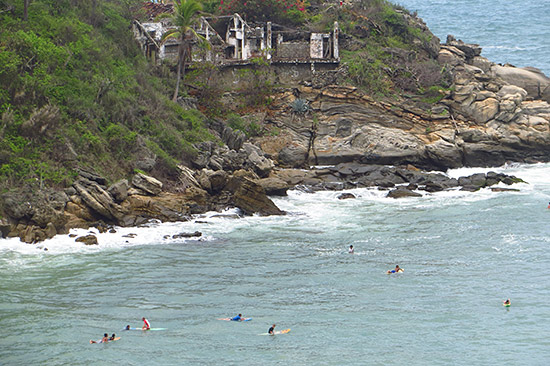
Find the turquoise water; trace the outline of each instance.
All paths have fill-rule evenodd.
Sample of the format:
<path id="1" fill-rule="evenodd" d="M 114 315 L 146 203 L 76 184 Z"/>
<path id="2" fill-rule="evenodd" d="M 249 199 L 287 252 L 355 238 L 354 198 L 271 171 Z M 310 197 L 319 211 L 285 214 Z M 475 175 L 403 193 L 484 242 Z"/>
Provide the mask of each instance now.
<path id="1" fill-rule="evenodd" d="M 550 0 L 523 0 L 519 1 L 503 0 L 395 0 L 391 2 L 397 3 L 412 11 L 417 11 L 419 16 L 424 20 L 433 33 L 444 42 L 448 34 L 452 34 L 457 38 L 469 43 L 477 43 L 483 48 L 482 55 L 497 63 L 510 63 L 519 67 L 532 66 L 541 69 L 546 75 L 550 75 Z"/>
<path id="2" fill-rule="evenodd" d="M 0 240 L 0 316 L 4 333 L 0 340 L 0 365 L 141 365 L 145 363 L 163 365 L 258 365 L 267 363 L 281 365 L 385 365 L 393 363 L 412 365 L 476 365 L 499 362 L 514 365 L 546 365 L 550 357 L 550 341 L 545 328 L 549 318 L 550 210 L 545 209 L 550 199 L 550 164 L 541 164 L 497 170 L 522 177 L 530 183 L 517 185 L 521 192 L 445 192 L 400 200 L 384 199 L 385 191 L 363 189 L 350 191 L 359 197 L 354 200 L 337 200 L 339 192 L 299 193 L 275 201 L 290 214 L 284 217 L 251 217 L 239 220 L 207 215 L 198 223 L 153 224 L 143 228 L 121 229 L 115 234 L 99 234 L 99 246 L 86 247 L 65 236 L 42 243 L 48 251 L 12 240 Z M 120 332 L 125 325 L 140 326 L 143 315 L 156 327 L 168 328 L 157 332 Z M 202 230 L 203 240 L 164 240 L 163 235 Z M 115 343 L 89 345 L 89 339 L 99 339 L 104 332 L 119 334 L 123 338 Z M 278 329 L 292 328 L 291 333 L 272 337 L 261 335 L 275 322 Z M 241 323 L 216 320 L 238 314 L 254 319 Z M 397 263 L 406 270 L 401 274 L 386 275 Z M 480 169 L 449 172 L 452 176 L 469 174 Z M 511 297 L 512 307 L 504 308 L 501 301 Z M 353 256 L 346 252 L 350 243 L 357 249 Z M 132 239 L 121 235 L 132 232 L 138 235 Z"/>

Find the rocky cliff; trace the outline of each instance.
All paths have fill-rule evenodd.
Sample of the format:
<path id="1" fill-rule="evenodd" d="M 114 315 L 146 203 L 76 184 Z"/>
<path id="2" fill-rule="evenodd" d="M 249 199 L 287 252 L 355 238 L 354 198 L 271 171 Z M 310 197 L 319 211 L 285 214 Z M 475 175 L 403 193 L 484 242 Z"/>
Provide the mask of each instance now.
<path id="1" fill-rule="evenodd" d="M 259 138 L 256 142 L 284 167 L 306 167 L 310 165 L 330 165 L 353 161 L 365 164 L 411 164 L 428 169 L 444 169 L 465 166 L 497 166 L 509 161 L 525 162 L 548 161 L 550 157 L 550 80 L 538 70 L 531 68 L 517 68 L 510 65 L 497 65 L 480 56 L 481 49 L 478 45 L 465 44 L 451 37 L 440 47 L 438 62 L 452 74 L 453 84 L 449 90 L 441 90 L 442 98 L 439 103 L 429 106 L 402 98 L 396 101 L 377 101 L 356 87 L 332 84 L 317 86 L 304 85 L 292 90 L 284 90 L 273 96 L 274 101 L 267 122 L 280 129 L 280 136 Z M 299 109 L 295 108 L 296 103 L 303 107 Z"/>

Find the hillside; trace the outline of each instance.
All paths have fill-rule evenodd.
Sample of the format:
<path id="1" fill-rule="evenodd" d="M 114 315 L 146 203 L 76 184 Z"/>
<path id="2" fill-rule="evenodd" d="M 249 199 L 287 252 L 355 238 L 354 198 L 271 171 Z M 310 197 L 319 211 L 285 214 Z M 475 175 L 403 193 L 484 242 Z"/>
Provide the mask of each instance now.
<path id="1" fill-rule="evenodd" d="M 174 180 L 175 166 L 181 163 L 188 164 L 195 151 L 193 143 L 216 139 L 206 128 L 210 118 L 230 118 L 233 126 L 251 134 L 265 133 L 262 128 L 241 120 L 238 116 L 258 106 L 244 103 L 242 108 L 229 111 L 224 107 L 215 88 L 190 78 L 185 80 L 199 99 L 199 109 L 209 117 L 195 110 L 187 110 L 169 99 L 175 83 L 173 65 L 154 66 L 147 62 L 134 41 L 129 25 L 132 19 L 142 17 L 141 1 L 101 0 L 88 2 L 35 0 L 30 2 L 26 21 L 23 1 L 2 0 L 0 4 L 0 189 L 4 190 L 24 184 L 36 182 L 43 186 L 63 187 L 72 184 L 78 168 L 94 171 L 112 180 L 126 176 L 136 169 L 147 172 L 169 182 Z M 395 95 L 405 91 L 409 93 L 428 92 L 430 86 L 442 82 L 438 69 L 434 78 L 434 51 L 430 48 L 431 36 L 423 27 L 413 27 L 405 21 L 406 12 L 397 12 L 384 1 L 362 1 L 359 6 L 342 9 L 337 6 L 313 1 L 309 3 L 294 2 L 288 13 L 274 1 L 239 2 L 234 0 L 221 9 L 214 5 L 218 2 L 205 2 L 204 8 L 221 14 L 238 11 L 249 20 L 268 17 L 286 26 L 307 29 L 326 29 L 335 19 L 341 23 L 343 48 L 342 60 L 349 64 L 349 82 L 381 97 Z M 264 96 L 272 92 L 273 86 L 268 85 Z M 265 7 L 255 9 L 256 3 Z M 244 89 L 242 98 L 248 98 Z"/>

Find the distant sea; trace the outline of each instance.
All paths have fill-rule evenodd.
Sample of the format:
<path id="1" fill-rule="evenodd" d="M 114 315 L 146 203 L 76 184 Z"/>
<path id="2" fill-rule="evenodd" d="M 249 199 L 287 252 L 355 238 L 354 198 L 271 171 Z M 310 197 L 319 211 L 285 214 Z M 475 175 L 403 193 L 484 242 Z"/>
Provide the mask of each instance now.
<path id="1" fill-rule="evenodd" d="M 501 0 L 396 0 L 392 2 L 403 6 L 412 12 L 416 11 L 435 35 L 445 42 L 447 35 L 451 34 L 467 43 L 477 43 L 483 48 L 482 55 L 492 61 L 498 63 L 509 63 L 518 67 L 532 66 L 541 69 L 548 77 L 550 73 L 550 0 L 523 0 L 519 1 Z"/>

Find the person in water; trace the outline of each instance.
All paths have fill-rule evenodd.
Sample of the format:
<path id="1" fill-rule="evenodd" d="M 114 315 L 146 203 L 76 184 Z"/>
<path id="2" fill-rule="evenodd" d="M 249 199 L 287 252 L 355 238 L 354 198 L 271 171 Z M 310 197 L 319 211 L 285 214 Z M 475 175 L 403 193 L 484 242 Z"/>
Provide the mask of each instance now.
<path id="1" fill-rule="evenodd" d="M 269 327 L 268 334 L 273 335 L 274 335 L 274 329 L 276 325 L 277 324 L 273 324 L 270 328 Z"/>
<path id="2" fill-rule="evenodd" d="M 107 333 L 106 334 L 105 332 L 103 337 L 100 341 L 96 341 L 90 340 L 90 344 L 97 343 L 107 343 L 109 341 L 109 337 Z"/>
<path id="3" fill-rule="evenodd" d="M 243 319 L 242 314 L 238 314 L 238 315 L 230 319 L 233 321 L 244 321 L 244 317 Z"/>
<path id="4" fill-rule="evenodd" d="M 393 273 L 399 273 L 404 271 L 403 269 L 398 266 L 400 265 L 396 265 L 395 269 L 393 270 L 388 270 L 387 272 L 388 274 Z"/>
<path id="5" fill-rule="evenodd" d="M 128 325 L 122 330 L 126 330 L 126 331 L 130 330 L 130 325 Z"/>
<path id="6" fill-rule="evenodd" d="M 510 299 L 508 299 L 504 301 L 503 304 L 506 305 L 511 305 L 511 303 Z"/>
<path id="7" fill-rule="evenodd" d="M 114 332 L 109 339 L 109 341 L 111 341 L 115 340 L 116 336 Z"/>
<path id="8" fill-rule="evenodd" d="M 353 245 L 350 245 L 348 252 L 351 254 L 354 254 L 354 250 Z"/>
<path id="9" fill-rule="evenodd" d="M 547 208 L 548 209 L 550 209 L 550 201 L 549 204 Z"/>
<path id="10" fill-rule="evenodd" d="M 148 330 L 152 327 L 150 327 L 150 323 L 148 321 L 145 317 L 142 317 L 142 319 L 144 323 L 142 327 L 142 330 Z"/>

